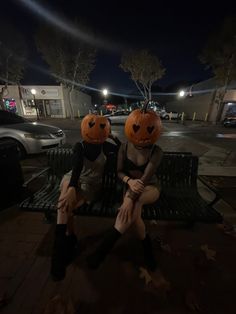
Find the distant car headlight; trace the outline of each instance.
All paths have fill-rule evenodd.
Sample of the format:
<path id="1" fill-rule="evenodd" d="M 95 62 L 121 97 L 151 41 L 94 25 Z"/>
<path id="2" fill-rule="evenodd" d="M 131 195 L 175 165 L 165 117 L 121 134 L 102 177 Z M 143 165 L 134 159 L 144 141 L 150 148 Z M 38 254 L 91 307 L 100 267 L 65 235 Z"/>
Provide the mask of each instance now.
<path id="1" fill-rule="evenodd" d="M 23 135 L 27 138 L 38 139 L 50 139 L 54 138 L 53 135 L 49 134 L 50 133 L 46 134 L 38 134 L 32 133 L 28 133 Z"/>

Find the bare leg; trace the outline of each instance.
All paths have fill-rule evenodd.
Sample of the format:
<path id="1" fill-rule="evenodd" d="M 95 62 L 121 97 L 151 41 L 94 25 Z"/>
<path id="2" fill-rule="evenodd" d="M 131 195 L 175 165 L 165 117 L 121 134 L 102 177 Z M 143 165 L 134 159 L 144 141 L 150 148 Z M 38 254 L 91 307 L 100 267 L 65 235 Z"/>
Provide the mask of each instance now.
<path id="1" fill-rule="evenodd" d="M 156 187 L 152 186 L 146 186 L 143 192 L 135 203 L 134 208 L 134 217 L 135 217 L 133 225 L 139 239 L 143 240 L 145 237 L 145 225 L 141 217 L 143 205 L 148 204 L 154 203 L 159 197 L 160 193 Z"/>
<path id="2" fill-rule="evenodd" d="M 73 234 L 74 232 L 74 218 L 71 212 L 69 214 L 66 207 L 61 205 L 61 201 L 64 197 L 66 194 L 69 184 L 69 180 L 65 179 L 64 178 L 61 184 L 61 191 L 58 203 L 58 207 L 57 224 L 67 224 L 67 234 Z M 85 201 L 82 194 L 79 192 L 77 192 L 77 202 L 76 207 L 78 207 L 82 205 Z"/>

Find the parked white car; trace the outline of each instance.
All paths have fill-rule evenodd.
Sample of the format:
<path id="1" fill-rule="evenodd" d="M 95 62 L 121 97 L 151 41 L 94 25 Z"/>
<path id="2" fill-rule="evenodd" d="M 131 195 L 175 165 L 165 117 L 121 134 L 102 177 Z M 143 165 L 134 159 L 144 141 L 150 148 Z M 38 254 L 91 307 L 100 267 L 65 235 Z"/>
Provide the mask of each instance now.
<path id="1" fill-rule="evenodd" d="M 52 148 L 57 147 L 65 143 L 66 139 L 65 135 L 63 131 L 57 127 L 52 126 L 39 123 L 40 122 L 33 122 L 15 114 L 4 110 L 0 110 L 0 141 L 10 140 L 16 143 L 21 158 L 25 157 L 26 154 L 35 154 L 44 152 Z"/>
<path id="2" fill-rule="evenodd" d="M 160 116 L 161 118 L 166 120 L 175 119 L 179 119 L 181 118 L 181 114 L 178 114 L 180 113 L 174 111 L 172 112 L 167 112 L 164 110 L 160 112 Z"/>
<path id="3" fill-rule="evenodd" d="M 109 114 L 105 115 L 109 120 L 111 124 L 125 124 L 127 118 L 130 113 L 131 112 L 123 111 L 116 111 L 116 112 Z"/>

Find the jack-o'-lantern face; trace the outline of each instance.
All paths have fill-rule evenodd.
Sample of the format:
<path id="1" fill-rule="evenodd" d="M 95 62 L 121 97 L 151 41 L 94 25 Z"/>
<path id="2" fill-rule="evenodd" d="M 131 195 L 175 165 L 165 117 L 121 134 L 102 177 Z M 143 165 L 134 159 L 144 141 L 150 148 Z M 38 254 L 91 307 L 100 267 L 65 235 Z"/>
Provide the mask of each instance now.
<path id="1" fill-rule="evenodd" d="M 110 124 L 106 117 L 104 117 L 99 115 L 91 114 L 87 114 L 83 119 L 81 123 L 81 133 L 83 140 L 89 143 L 94 144 L 101 144 L 105 142 L 108 137 L 110 133 Z"/>
<path id="2" fill-rule="evenodd" d="M 162 126 L 160 118 L 154 111 L 150 110 L 145 111 L 141 109 L 135 109 L 129 116 L 126 121 L 125 126 L 125 133 L 128 140 L 134 144 L 134 145 L 144 147 L 155 143 L 160 136 L 161 132 Z"/>

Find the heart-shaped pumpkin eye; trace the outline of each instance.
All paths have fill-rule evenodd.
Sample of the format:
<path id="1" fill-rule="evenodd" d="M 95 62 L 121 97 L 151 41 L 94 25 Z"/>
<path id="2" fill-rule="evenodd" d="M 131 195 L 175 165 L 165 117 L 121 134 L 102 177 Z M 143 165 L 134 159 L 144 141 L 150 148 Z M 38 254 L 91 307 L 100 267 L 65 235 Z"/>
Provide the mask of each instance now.
<path id="1" fill-rule="evenodd" d="M 106 124 L 100 124 L 100 128 L 103 129 L 105 128 Z"/>
<path id="2" fill-rule="evenodd" d="M 133 129 L 135 133 L 140 129 L 140 126 L 135 124 L 133 124 Z"/>
<path id="3" fill-rule="evenodd" d="M 153 131 L 154 129 L 154 126 L 150 127 L 147 127 L 147 130 L 150 135 Z"/>
<path id="4" fill-rule="evenodd" d="M 95 122 L 94 121 L 90 121 L 89 123 L 89 127 L 92 128 L 95 124 Z"/>

